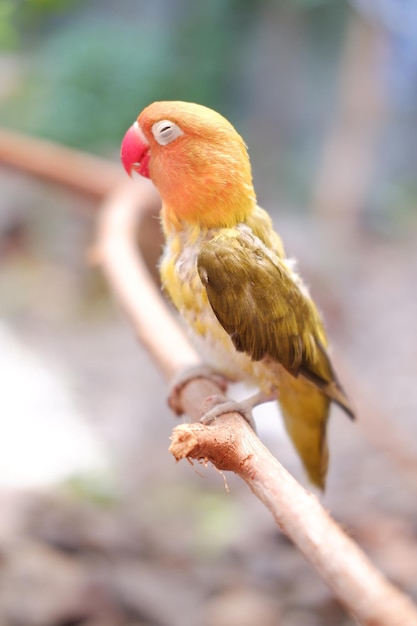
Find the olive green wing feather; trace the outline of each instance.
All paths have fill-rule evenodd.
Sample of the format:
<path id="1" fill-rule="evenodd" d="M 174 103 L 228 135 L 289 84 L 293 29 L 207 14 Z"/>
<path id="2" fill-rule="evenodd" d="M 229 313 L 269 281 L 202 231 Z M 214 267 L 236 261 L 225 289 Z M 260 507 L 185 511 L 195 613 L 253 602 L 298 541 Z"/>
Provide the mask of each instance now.
<path id="1" fill-rule="evenodd" d="M 349 415 L 353 415 L 346 395 L 338 382 L 325 349 L 326 337 L 318 312 L 299 279 L 285 262 L 265 247 L 263 243 L 248 230 L 229 229 L 203 246 L 197 260 L 199 276 L 206 289 L 208 298 L 213 311 L 220 323 L 230 336 L 237 350 L 249 354 L 253 360 L 271 359 L 278 362 L 293 376 L 302 375 L 344 408 Z"/>

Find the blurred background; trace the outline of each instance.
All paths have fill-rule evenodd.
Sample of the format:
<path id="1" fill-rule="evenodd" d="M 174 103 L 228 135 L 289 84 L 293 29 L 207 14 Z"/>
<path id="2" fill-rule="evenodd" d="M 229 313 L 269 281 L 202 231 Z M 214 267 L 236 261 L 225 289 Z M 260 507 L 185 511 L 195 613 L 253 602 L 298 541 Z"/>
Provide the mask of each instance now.
<path id="1" fill-rule="evenodd" d="M 136 339 L 99 271 L 87 264 L 100 199 L 29 174 L 38 159 L 36 151 L 24 166 L 10 158 L 18 142 L 11 130 L 56 142 L 112 160 L 118 177 L 118 151 L 123 134 L 146 104 L 159 99 L 196 101 L 216 109 L 232 121 L 249 145 L 258 200 L 270 212 L 325 318 L 337 368 L 359 414 L 354 425 L 335 407 L 329 425 L 331 461 L 324 504 L 390 579 L 417 599 L 417 175 L 417 5 L 414 0 L 257 0 L 151 0 L 0 0 L 0 501 L 0 622 L 6 626 L 243 626 L 259 623 L 265 626 L 347 626 L 354 624 L 298 553 L 278 531 L 268 513 L 232 475 L 226 477 L 231 493 L 226 493 L 222 477 L 210 469 L 175 463 L 167 450 L 174 419 L 165 403 L 166 384 Z M 260 436 L 289 470 L 307 486 L 305 477 L 273 407 L 256 412 Z"/>

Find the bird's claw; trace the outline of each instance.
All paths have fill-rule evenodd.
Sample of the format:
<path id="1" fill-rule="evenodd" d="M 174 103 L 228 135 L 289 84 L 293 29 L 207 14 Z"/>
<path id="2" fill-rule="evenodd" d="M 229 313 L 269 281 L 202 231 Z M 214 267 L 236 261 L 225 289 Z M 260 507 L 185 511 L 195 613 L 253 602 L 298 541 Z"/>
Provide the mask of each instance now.
<path id="1" fill-rule="evenodd" d="M 240 414 L 248 423 L 256 433 L 256 426 L 252 415 L 251 406 L 246 406 L 244 401 L 242 402 L 235 401 L 225 396 L 219 394 L 206 397 L 202 405 L 202 409 L 203 415 L 200 420 L 203 424 L 208 425 L 214 421 L 217 418 L 227 413 L 236 412 Z"/>

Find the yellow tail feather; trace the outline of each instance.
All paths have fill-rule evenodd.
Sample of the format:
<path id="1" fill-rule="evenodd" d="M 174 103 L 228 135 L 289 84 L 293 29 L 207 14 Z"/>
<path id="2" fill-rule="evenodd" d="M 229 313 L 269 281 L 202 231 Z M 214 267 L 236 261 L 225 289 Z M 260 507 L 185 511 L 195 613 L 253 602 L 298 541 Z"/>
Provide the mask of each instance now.
<path id="1" fill-rule="evenodd" d="M 279 400 L 286 428 L 296 449 L 300 456 L 311 482 L 324 490 L 328 463 L 328 450 L 326 438 L 326 429 L 329 412 L 330 400 L 325 394 L 308 381 L 301 377 L 295 378 L 289 374 L 285 373 L 281 380 L 279 395 Z"/>

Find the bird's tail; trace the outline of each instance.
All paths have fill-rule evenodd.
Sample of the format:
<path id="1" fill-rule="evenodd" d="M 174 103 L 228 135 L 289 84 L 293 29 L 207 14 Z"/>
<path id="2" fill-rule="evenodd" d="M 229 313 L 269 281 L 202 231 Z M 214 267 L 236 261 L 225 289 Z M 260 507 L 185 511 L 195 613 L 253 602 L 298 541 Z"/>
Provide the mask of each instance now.
<path id="1" fill-rule="evenodd" d="M 328 450 L 326 438 L 326 429 L 331 399 L 306 379 L 300 376 L 296 378 L 284 371 L 280 383 L 279 400 L 286 428 L 295 447 L 301 458 L 311 482 L 324 490 L 328 463 Z"/>
<path id="2" fill-rule="evenodd" d="M 314 359 L 310 359 L 303 362 L 296 375 L 300 375 L 308 380 L 321 390 L 326 395 L 340 406 L 351 419 L 355 420 L 355 413 L 348 397 L 337 376 L 325 346 L 323 343 L 316 338 L 315 344 L 317 351 Z"/>

